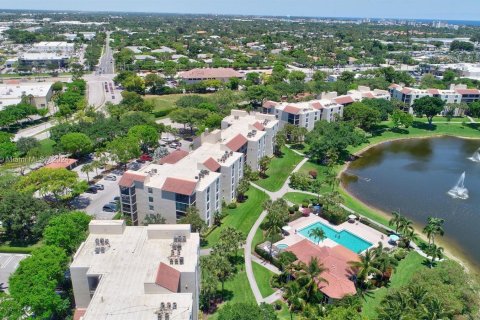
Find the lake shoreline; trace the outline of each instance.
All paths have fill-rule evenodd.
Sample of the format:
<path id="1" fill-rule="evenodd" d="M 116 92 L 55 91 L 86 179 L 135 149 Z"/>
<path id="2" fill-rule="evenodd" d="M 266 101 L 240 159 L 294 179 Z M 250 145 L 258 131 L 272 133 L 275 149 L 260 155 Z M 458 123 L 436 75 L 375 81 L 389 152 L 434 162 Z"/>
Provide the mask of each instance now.
<path id="1" fill-rule="evenodd" d="M 437 242 L 443 246 L 445 250 L 444 252 L 446 257 L 455 261 L 464 267 L 467 272 L 471 274 L 480 274 L 480 268 L 477 263 L 469 259 L 460 246 L 447 242 L 452 240 L 448 238 L 438 239 Z M 461 139 L 480 140 L 480 138 L 459 136 L 460 135 L 440 134 L 433 135 L 429 135 L 409 137 L 402 137 L 392 138 L 370 144 L 353 153 L 354 156 L 359 157 L 370 149 L 385 143 L 396 141 L 419 139 L 424 139 L 448 137 L 452 137 Z M 379 217 L 386 219 L 387 221 L 392 218 L 392 215 L 362 200 L 350 191 L 341 182 L 340 186 L 342 191 L 346 193 L 352 200 L 365 207 Z M 425 241 L 429 241 L 422 232 L 422 227 L 419 222 L 414 222 L 414 230 L 418 233 L 420 238 Z M 340 177 L 346 172 L 352 161 L 348 161 L 343 165 L 338 173 L 338 177 Z"/>

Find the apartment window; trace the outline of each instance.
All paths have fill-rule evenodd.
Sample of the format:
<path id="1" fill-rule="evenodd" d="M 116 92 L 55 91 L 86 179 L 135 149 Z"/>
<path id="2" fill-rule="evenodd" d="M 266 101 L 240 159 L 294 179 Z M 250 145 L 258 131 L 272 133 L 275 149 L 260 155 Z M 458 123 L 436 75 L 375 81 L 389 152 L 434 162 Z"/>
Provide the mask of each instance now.
<path id="1" fill-rule="evenodd" d="M 149 194 L 153 193 L 153 189 L 149 187 L 148 189 L 148 193 L 151 193 Z"/>
<path id="2" fill-rule="evenodd" d="M 149 209 L 150 211 L 154 211 L 154 206 L 153 205 L 149 205 Z"/>
<path id="3" fill-rule="evenodd" d="M 149 202 L 153 202 L 153 200 L 154 202 L 153 197 L 149 197 L 148 200 L 149 198 Z"/>

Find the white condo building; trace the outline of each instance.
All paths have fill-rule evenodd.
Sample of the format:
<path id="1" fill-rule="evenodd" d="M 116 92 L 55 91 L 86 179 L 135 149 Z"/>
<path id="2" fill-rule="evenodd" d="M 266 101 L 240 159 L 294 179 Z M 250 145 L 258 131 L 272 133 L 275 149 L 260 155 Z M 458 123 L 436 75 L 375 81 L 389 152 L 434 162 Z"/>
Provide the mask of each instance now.
<path id="1" fill-rule="evenodd" d="M 124 220 L 92 220 L 89 226 L 89 236 L 81 245 L 74 256 L 70 268 L 76 310 L 73 319 L 82 320 L 114 319 L 119 320 L 187 320 L 198 319 L 199 277 L 199 233 L 190 233 L 190 225 L 152 225 L 140 227 L 126 227 Z"/>
<path id="2" fill-rule="evenodd" d="M 200 146 L 191 152 L 176 150 L 156 163 L 152 163 L 138 171 L 127 171 L 119 181 L 121 200 L 121 209 L 124 214 L 131 216 L 134 225 L 140 225 L 148 214 L 160 214 L 165 218 L 167 223 L 175 223 L 186 215 L 187 209 L 191 206 L 195 206 L 198 210 L 201 218 L 209 225 L 213 224 L 216 212 L 222 212 L 222 201 L 229 203 L 235 201 L 237 185 L 243 176 L 244 166 L 248 165 L 254 170 L 259 169 L 259 161 L 263 156 L 273 156 L 273 139 L 279 128 L 278 122 L 273 115 L 255 114 L 250 114 L 244 111 L 232 110 L 232 114 L 222 121 L 222 129 L 203 133 L 195 143 Z"/>

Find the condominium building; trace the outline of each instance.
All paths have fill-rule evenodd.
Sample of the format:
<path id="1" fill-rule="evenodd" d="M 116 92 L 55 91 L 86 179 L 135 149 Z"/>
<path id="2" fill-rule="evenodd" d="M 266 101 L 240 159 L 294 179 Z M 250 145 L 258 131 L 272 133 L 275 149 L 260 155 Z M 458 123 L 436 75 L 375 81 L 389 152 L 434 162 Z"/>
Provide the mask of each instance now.
<path id="1" fill-rule="evenodd" d="M 458 93 L 455 89 L 444 90 L 434 89 L 420 89 L 408 87 L 403 87 L 399 85 L 393 84 L 388 88 L 393 99 L 399 100 L 403 102 L 408 106 L 413 106 L 415 100 L 426 96 L 433 97 L 438 97 L 446 103 L 452 104 L 456 103 L 460 103 L 462 99 L 462 94 Z"/>
<path id="2" fill-rule="evenodd" d="M 338 96 L 336 92 L 323 93 L 319 99 L 305 102 L 290 103 L 286 102 L 265 101 L 262 105 L 261 109 L 261 113 L 274 115 L 280 122 L 281 128 L 287 123 L 305 128 L 309 131 L 313 130 L 314 126 L 317 121 L 324 120 L 330 122 L 343 116 L 344 107 L 355 102 L 365 99 L 383 99 L 390 100 L 390 95 L 388 91 L 382 90 L 370 90 L 370 88 L 361 86 L 356 90 L 351 90 L 345 95 Z"/>
<path id="3" fill-rule="evenodd" d="M 213 224 L 216 212 L 222 212 L 222 201 L 229 203 L 235 201 L 237 185 L 243 176 L 245 163 L 255 170 L 259 169 L 259 160 L 265 156 L 273 156 L 274 136 L 278 130 L 278 122 L 273 115 L 253 114 L 238 110 L 232 110 L 232 114 L 223 120 L 221 130 L 207 131 L 200 136 L 194 144 L 199 146 L 192 152 L 176 150 L 156 163 L 152 163 L 138 171 L 127 171 L 119 181 L 121 200 L 121 209 L 124 214 L 131 216 L 134 225 L 142 224 L 146 216 L 150 214 L 160 214 L 166 219 L 167 223 L 175 223 L 180 219 L 185 216 L 189 207 L 194 206 L 198 209 L 201 218 L 209 225 Z"/>
<path id="4" fill-rule="evenodd" d="M 185 320 L 198 319 L 199 277 L 199 233 L 190 233 L 190 225 L 152 225 L 140 227 L 127 227 L 124 220 L 92 220 L 89 226 L 89 236 L 81 245 L 74 256 L 70 267 L 70 271 L 76 308 L 74 319 L 83 320 L 113 319 L 164 320 L 174 319 Z"/>

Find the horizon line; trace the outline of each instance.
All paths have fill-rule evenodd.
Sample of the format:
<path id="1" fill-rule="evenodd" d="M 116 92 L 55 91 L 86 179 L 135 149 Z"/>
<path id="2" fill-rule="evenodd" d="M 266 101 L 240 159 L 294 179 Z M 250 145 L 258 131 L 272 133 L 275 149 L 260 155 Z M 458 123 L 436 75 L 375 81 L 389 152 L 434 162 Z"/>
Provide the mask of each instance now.
<path id="1" fill-rule="evenodd" d="M 463 20 L 443 18 L 418 18 L 396 17 L 370 17 L 366 16 L 362 17 L 334 16 L 314 16 L 302 15 L 298 16 L 282 15 L 260 14 L 244 14 L 222 13 L 192 13 L 170 12 L 161 12 L 131 11 L 99 10 L 95 11 L 91 10 L 63 9 L 22 9 L 18 8 L 16 9 L 0 8 L 0 11 L 21 11 L 44 12 L 49 12 L 56 13 L 61 12 L 84 13 L 100 13 L 133 14 L 148 14 L 153 15 L 157 14 L 168 15 L 182 15 L 215 16 L 249 17 L 288 18 L 298 18 L 321 19 L 362 19 L 385 20 L 391 20 L 430 21 L 451 21 L 480 22 L 480 20 L 462 19 Z"/>

